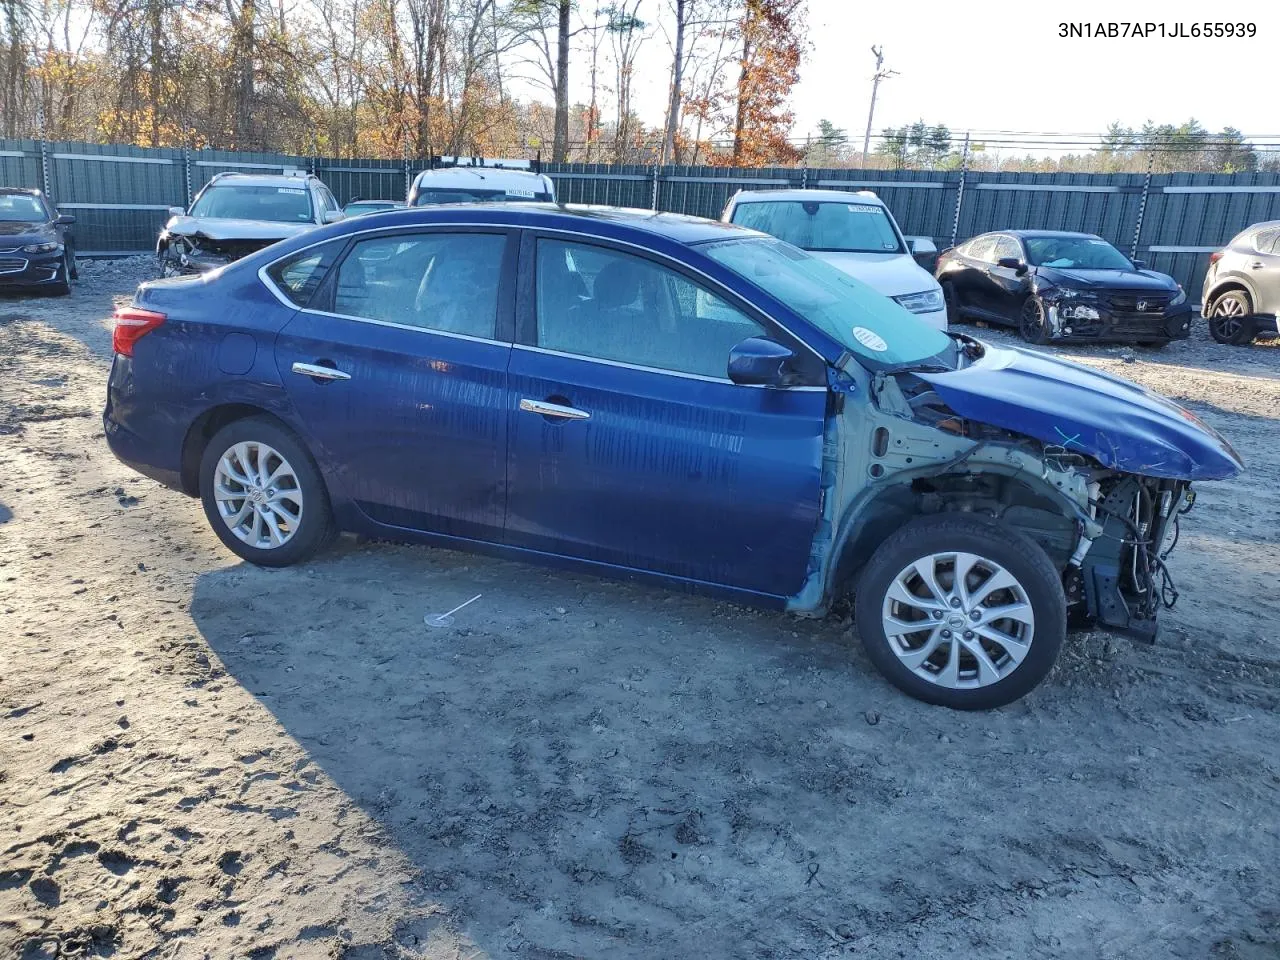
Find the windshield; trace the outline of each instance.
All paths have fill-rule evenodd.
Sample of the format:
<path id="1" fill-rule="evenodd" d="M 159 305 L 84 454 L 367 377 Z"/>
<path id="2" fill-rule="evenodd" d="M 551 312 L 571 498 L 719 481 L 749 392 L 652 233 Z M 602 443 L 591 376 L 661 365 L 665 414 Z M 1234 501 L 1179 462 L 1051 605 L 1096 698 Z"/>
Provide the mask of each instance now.
<path id="1" fill-rule="evenodd" d="M 441 188 L 439 189 L 423 189 L 415 196 L 414 205 L 419 206 L 456 203 L 483 202 L 547 202 L 552 200 L 550 193 L 519 189 Z"/>
<path id="2" fill-rule="evenodd" d="M 950 367 L 951 338 L 926 324 L 898 304 L 832 266 L 795 247 L 773 239 L 748 239 L 714 242 L 700 247 L 714 260 L 753 283 L 841 344 L 873 369 L 917 363 L 932 358 Z"/>
<path id="3" fill-rule="evenodd" d="M 306 187 L 273 186 L 226 185 L 211 187 L 202 192 L 191 209 L 190 216 L 199 217 L 297 223 L 313 223 L 311 199 Z"/>
<path id="4" fill-rule="evenodd" d="M 1110 244 L 1100 238 L 1086 237 L 1024 237 L 1031 265 L 1059 268 L 1133 270 L 1133 264 Z"/>
<path id="5" fill-rule="evenodd" d="M 901 240 L 884 208 L 878 204 L 804 200 L 748 202 L 736 205 L 732 219 L 734 223 L 767 233 L 805 250 L 823 252 L 904 253 Z"/>
<path id="6" fill-rule="evenodd" d="M 0 221 L 37 222 L 43 222 L 49 218 L 40 199 L 34 196 L 22 194 L 0 194 Z"/>

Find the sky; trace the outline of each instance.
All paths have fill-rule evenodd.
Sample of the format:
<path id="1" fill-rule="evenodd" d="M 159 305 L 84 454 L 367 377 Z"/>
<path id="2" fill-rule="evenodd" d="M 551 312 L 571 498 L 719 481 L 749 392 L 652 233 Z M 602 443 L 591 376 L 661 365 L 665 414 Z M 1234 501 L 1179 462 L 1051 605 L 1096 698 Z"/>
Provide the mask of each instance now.
<path id="1" fill-rule="evenodd" d="M 859 148 L 867 120 L 874 60 L 869 47 L 882 46 L 886 66 L 899 73 L 880 85 L 872 133 L 920 120 L 947 125 L 953 133 L 1002 130 L 1101 133 L 1114 119 L 1135 127 L 1146 121 L 1180 123 L 1193 116 L 1213 132 L 1227 126 L 1280 140 L 1280 110 L 1275 109 L 1280 83 L 1280 3 L 1251 0 L 1228 4 L 1189 0 L 1030 2 L 1026 0 L 988 0 L 982 3 L 933 0 L 809 0 L 809 49 L 793 94 L 797 138 L 813 131 L 824 117 L 845 130 Z M 1167 30 L 1228 16 L 1234 22 L 1256 24 L 1253 39 L 1177 39 L 1154 37 L 1115 39 L 1059 38 L 1060 22 L 1163 22 Z M 661 125 L 669 81 L 670 49 L 659 29 L 641 50 L 634 95 L 638 110 L 648 125 Z M 654 21 L 670 0 L 645 0 L 640 16 Z M 584 73 L 578 56 L 574 88 Z"/>

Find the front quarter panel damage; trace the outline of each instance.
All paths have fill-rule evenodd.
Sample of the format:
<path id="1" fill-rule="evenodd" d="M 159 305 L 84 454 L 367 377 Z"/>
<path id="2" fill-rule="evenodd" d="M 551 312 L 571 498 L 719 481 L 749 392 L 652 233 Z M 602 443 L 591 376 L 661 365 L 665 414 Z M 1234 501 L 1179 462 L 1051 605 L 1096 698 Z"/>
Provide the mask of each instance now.
<path id="1" fill-rule="evenodd" d="M 825 438 L 822 518 L 804 588 L 789 602 L 789 609 L 800 615 L 823 615 L 844 584 L 869 557 L 877 544 L 915 515 L 949 509 L 982 511 L 1014 524 L 1042 545 L 1061 568 L 1067 566 L 1082 532 L 1095 536 L 1102 528 L 1090 517 L 1088 477 L 1069 463 L 1040 456 L 1031 445 L 1008 438 L 964 436 L 912 418 L 910 404 L 893 377 L 864 378 L 833 374 L 832 386 L 838 410 L 828 418 Z M 864 391 L 872 393 L 872 403 L 857 397 Z"/>

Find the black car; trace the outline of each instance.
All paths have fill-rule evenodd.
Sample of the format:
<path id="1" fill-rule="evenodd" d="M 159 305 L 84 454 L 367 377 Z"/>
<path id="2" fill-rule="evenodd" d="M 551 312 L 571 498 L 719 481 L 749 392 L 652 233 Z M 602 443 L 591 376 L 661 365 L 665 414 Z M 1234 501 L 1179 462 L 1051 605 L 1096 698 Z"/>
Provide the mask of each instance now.
<path id="1" fill-rule="evenodd" d="M 980 235 L 940 254 L 935 274 L 942 288 L 950 322 L 971 319 L 1016 326 L 1024 339 L 1039 344 L 1062 340 L 1129 342 L 1155 346 L 1189 336 L 1192 313 L 1185 292 L 1170 276 L 1146 269 L 1142 261 L 1130 260 L 1108 242 L 1094 235 L 1072 232 L 1009 230 Z"/>
<path id="2" fill-rule="evenodd" d="M 74 238 L 68 229 L 75 221 L 75 216 L 61 216 L 40 190 L 0 187 L 0 285 L 46 289 L 55 294 L 64 295 L 70 292 L 70 281 L 76 277 Z"/>

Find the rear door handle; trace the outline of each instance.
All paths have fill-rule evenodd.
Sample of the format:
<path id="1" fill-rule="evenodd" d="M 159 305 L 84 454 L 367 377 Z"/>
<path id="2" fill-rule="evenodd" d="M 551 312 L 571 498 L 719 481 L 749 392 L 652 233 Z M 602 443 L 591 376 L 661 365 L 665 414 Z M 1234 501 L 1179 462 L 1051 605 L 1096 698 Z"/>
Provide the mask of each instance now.
<path id="1" fill-rule="evenodd" d="M 334 367 L 317 364 L 312 364 L 300 362 L 293 362 L 291 369 L 293 373 L 318 379 L 343 381 L 351 379 L 351 375 Z"/>
<path id="2" fill-rule="evenodd" d="M 581 409 L 545 401 L 522 398 L 519 402 L 520 410 L 555 418 L 575 420 L 583 420 L 590 419 L 591 414 Z"/>
<path id="3" fill-rule="evenodd" d="M 1250 264 L 1250 269 L 1261 269 L 1265 267 L 1264 263 L 1260 261 L 1255 261 Z"/>

